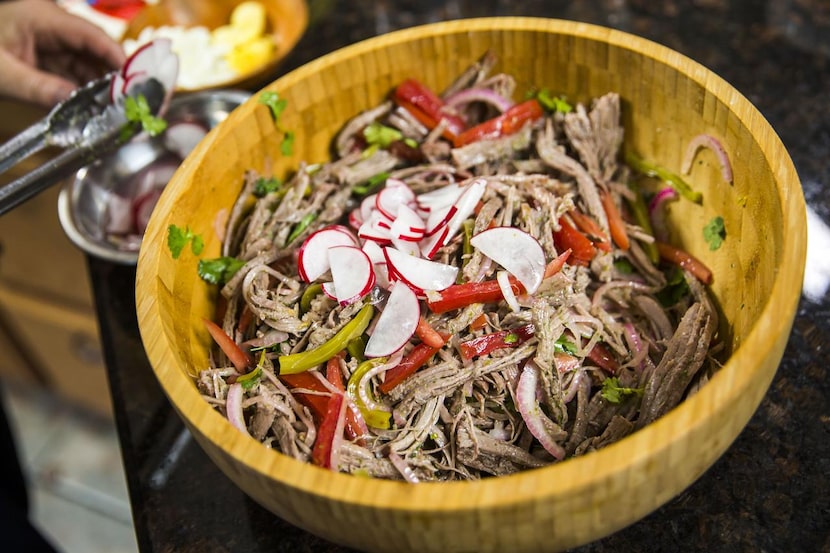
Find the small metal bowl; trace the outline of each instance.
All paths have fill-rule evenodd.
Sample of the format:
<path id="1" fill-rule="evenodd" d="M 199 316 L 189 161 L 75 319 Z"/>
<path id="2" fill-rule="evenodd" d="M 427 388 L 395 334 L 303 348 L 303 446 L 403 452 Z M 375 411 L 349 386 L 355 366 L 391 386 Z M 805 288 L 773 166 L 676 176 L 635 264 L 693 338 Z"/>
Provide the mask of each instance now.
<path id="1" fill-rule="evenodd" d="M 75 245 L 91 255 L 122 264 L 136 264 L 142 235 L 123 237 L 107 231 L 111 219 L 110 209 L 114 195 L 120 198 L 132 198 L 135 194 L 137 176 L 162 159 L 169 164 L 170 153 L 164 142 L 164 135 L 151 138 L 147 137 L 134 140 L 107 156 L 78 171 L 73 179 L 64 185 L 59 195 L 58 204 L 59 219 L 66 234 Z M 165 117 L 169 125 L 184 122 L 196 123 L 210 130 L 227 117 L 232 110 L 247 100 L 251 94 L 241 90 L 211 90 L 174 97 Z"/>

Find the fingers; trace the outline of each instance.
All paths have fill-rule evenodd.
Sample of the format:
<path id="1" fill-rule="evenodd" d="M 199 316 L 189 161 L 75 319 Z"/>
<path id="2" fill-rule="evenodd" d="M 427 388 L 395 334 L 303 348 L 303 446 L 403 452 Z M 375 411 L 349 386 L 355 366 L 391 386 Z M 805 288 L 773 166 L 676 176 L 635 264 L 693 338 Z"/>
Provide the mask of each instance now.
<path id="1" fill-rule="evenodd" d="M 56 75 L 38 70 L 22 62 L 4 51 L 0 51 L 0 95 L 14 98 L 34 103 L 50 109 L 57 103 L 67 98 L 76 87 L 74 83 Z"/>
<path id="2" fill-rule="evenodd" d="M 65 46 L 86 57 L 99 59 L 112 70 L 122 66 L 126 58 L 122 46 L 97 26 L 79 17 L 67 13 L 61 8 L 50 4 L 48 24 L 44 19 L 43 24 L 48 26 L 47 32 L 54 33 L 51 38 L 58 38 Z"/>

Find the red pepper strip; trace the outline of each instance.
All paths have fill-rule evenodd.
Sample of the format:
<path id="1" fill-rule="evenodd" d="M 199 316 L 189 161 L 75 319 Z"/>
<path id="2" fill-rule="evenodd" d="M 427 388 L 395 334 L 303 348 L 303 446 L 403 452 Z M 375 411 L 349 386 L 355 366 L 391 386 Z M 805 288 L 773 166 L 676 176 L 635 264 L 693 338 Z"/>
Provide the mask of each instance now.
<path id="1" fill-rule="evenodd" d="M 215 323 L 207 319 L 202 319 L 204 324 L 211 336 L 231 362 L 239 373 L 244 374 L 248 372 L 250 368 L 254 366 L 254 362 L 250 355 L 243 350 L 235 341 L 224 332 L 224 330 Z"/>
<path id="2" fill-rule="evenodd" d="M 610 193 L 606 189 L 600 192 L 601 201 L 609 223 L 609 229 L 614 242 L 621 250 L 628 250 L 630 245 L 628 236 L 622 216 Z"/>
<path id="3" fill-rule="evenodd" d="M 568 223 L 564 217 L 559 219 L 560 230 L 553 232 L 554 242 L 558 250 L 572 249 L 571 257 L 574 263 L 580 265 L 587 266 L 596 254 L 596 249 L 589 238 Z"/>
<path id="4" fill-rule="evenodd" d="M 333 394 L 327 401 L 326 411 L 321 423 L 318 426 L 317 434 L 312 451 L 312 463 L 325 468 L 331 468 L 331 455 L 333 442 L 342 405 L 345 397 L 341 394 Z"/>
<path id="5" fill-rule="evenodd" d="M 291 388 L 300 388 L 328 394 L 330 392 L 311 372 L 305 371 L 297 374 L 280 375 L 278 378 Z M 329 395 L 306 394 L 299 392 L 294 394 L 298 401 L 310 409 L 318 425 L 322 424 L 328 409 Z M 353 439 L 364 435 L 365 422 L 359 420 L 355 410 L 346 409 L 345 431 L 348 438 Z"/>
<path id="6" fill-rule="evenodd" d="M 345 387 L 340 366 L 340 361 L 343 354 L 341 352 L 328 360 L 326 366 L 326 379 L 336 388 L 341 391 L 345 391 Z"/>
<path id="7" fill-rule="evenodd" d="M 486 355 L 497 349 L 510 348 L 515 347 L 528 339 L 534 335 L 535 329 L 531 322 L 523 326 L 513 329 L 498 331 L 480 336 L 459 344 L 461 354 L 463 359 L 467 360 Z"/>
<path id="8" fill-rule="evenodd" d="M 454 147 L 460 147 L 484 139 L 491 139 L 514 134 L 523 128 L 526 123 L 536 120 L 544 116 L 544 110 L 536 99 L 531 99 L 524 102 L 514 105 L 503 113 L 493 118 L 472 127 L 459 134 L 454 141 Z"/>
<path id="9" fill-rule="evenodd" d="M 466 128 L 466 124 L 460 116 L 448 112 L 444 103 L 436 94 L 423 84 L 414 79 L 407 79 L 399 84 L 394 92 L 394 96 L 397 103 L 408 110 L 423 124 L 431 129 L 435 128 L 441 120 L 445 120 L 446 132 L 450 134 L 447 138 L 451 140 Z"/>
<path id="10" fill-rule="evenodd" d="M 595 220 L 579 211 L 575 209 L 568 212 L 569 215 L 578 229 L 587 236 L 594 246 L 603 251 L 607 252 L 611 252 L 611 244 L 608 237 Z"/>
<path id="11" fill-rule="evenodd" d="M 602 343 L 597 343 L 586 356 L 602 369 L 611 374 L 616 374 L 619 369 L 619 363 Z"/>
<path id="12" fill-rule="evenodd" d="M 432 301 L 427 298 L 427 305 L 433 313 L 442 313 L 470 305 L 474 303 L 490 303 L 502 301 L 503 295 L 499 284 L 495 279 L 481 282 L 474 282 L 452 285 L 440 292 L 440 299 Z M 514 278 L 510 276 L 509 281 L 515 294 L 519 295 L 524 293 L 524 287 Z"/>
<path id="13" fill-rule="evenodd" d="M 712 271 L 699 260 L 687 252 L 665 243 L 659 241 L 655 243 L 660 256 L 665 260 L 679 266 L 683 269 L 688 271 L 705 284 L 711 284 L 713 278 Z"/>
<path id="14" fill-rule="evenodd" d="M 403 358 L 400 363 L 385 373 L 384 382 L 377 387 L 383 393 L 389 393 L 396 386 L 428 362 L 432 357 L 440 348 L 430 346 L 423 342 L 418 344 L 407 354 Z"/>
<path id="15" fill-rule="evenodd" d="M 415 332 L 416 336 L 423 342 L 434 348 L 439 348 L 446 344 L 446 339 L 432 327 L 429 324 L 422 315 L 419 319 Z"/>
<path id="16" fill-rule="evenodd" d="M 572 249 L 567 249 L 554 259 L 546 265 L 545 271 L 543 275 L 543 279 L 548 278 L 558 273 L 562 268 L 572 253 Z"/>

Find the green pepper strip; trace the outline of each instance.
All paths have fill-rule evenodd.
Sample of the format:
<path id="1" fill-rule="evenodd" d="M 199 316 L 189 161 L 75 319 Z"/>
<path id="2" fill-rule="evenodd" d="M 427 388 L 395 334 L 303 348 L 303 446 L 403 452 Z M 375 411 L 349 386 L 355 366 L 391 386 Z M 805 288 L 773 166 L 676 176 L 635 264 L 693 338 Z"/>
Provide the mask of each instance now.
<path id="1" fill-rule="evenodd" d="M 644 160 L 630 152 L 626 152 L 625 157 L 626 163 L 639 172 L 652 177 L 657 177 L 671 185 L 675 190 L 685 198 L 698 204 L 702 202 L 702 194 L 698 191 L 693 190 L 690 185 L 679 176 L 656 164 Z"/>
<path id="2" fill-rule="evenodd" d="M 647 233 L 653 237 L 654 234 L 647 207 L 641 191 L 639 187 L 636 183 L 629 182 L 628 186 L 634 193 L 634 198 L 627 201 L 636 223 Z M 656 246 L 654 242 L 641 242 L 642 245 L 650 260 L 656 265 L 659 261 L 659 254 Z"/>
<path id="3" fill-rule="evenodd" d="M 309 226 L 317 217 L 317 213 L 308 213 L 297 223 L 292 231 L 289 235 L 286 240 L 286 246 L 292 242 L 304 232 Z"/>
<path id="4" fill-rule="evenodd" d="M 299 373 L 320 365 L 346 348 L 349 343 L 364 332 L 371 321 L 374 314 L 374 308 L 370 305 L 365 305 L 354 318 L 341 328 L 333 337 L 316 348 L 302 352 L 289 354 L 278 358 L 279 374 L 283 375 Z"/>
<path id="5" fill-rule="evenodd" d="M 369 409 L 362 400 L 358 390 L 360 382 L 368 371 L 382 363 L 386 362 L 386 358 L 375 358 L 363 362 L 359 365 L 352 374 L 347 384 L 347 392 L 359 409 L 367 425 L 375 428 L 386 429 L 391 428 L 391 413 L 385 411 L 374 409 Z"/>
<path id="6" fill-rule="evenodd" d="M 308 312 L 311 308 L 311 303 L 315 297 L 322 292 L 322 284 L 318 283 L 315 283 L 308 286 L 304 291 L 301 297 L 300 302 L 300 309 L 303 314 Z"/>

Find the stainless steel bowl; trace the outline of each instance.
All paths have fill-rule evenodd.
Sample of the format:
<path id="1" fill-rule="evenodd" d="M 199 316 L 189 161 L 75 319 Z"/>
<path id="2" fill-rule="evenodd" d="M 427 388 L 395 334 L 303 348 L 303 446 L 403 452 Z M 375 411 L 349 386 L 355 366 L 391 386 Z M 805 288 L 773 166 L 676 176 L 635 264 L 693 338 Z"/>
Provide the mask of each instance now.
<path id="1" fill-rule="evenodd" d="M 73 243 L 89 254 L 122 264 L 136 264 L 142 235 L 125 238 L 107 231 L 111 216 L 110 210 L 115 196 L 122 199 L 133 197 L 135 193 L 136 177 L 155 163 L 171 155 L 165 145 L 163 135 L 153 138 L 147 137 L 136 139 L 109 155 L 78 171 L 73 179 L 63 186 L 58 198 L 58 214 L 63 229 Z M 174 98 L 165 116 L 169 125 L 184 122 L 196 123 L 210 130 L 227 117 L 230 112 L 250 97 L 250 93 L 239 90 L 214 90 L 182 95 Z"/>

